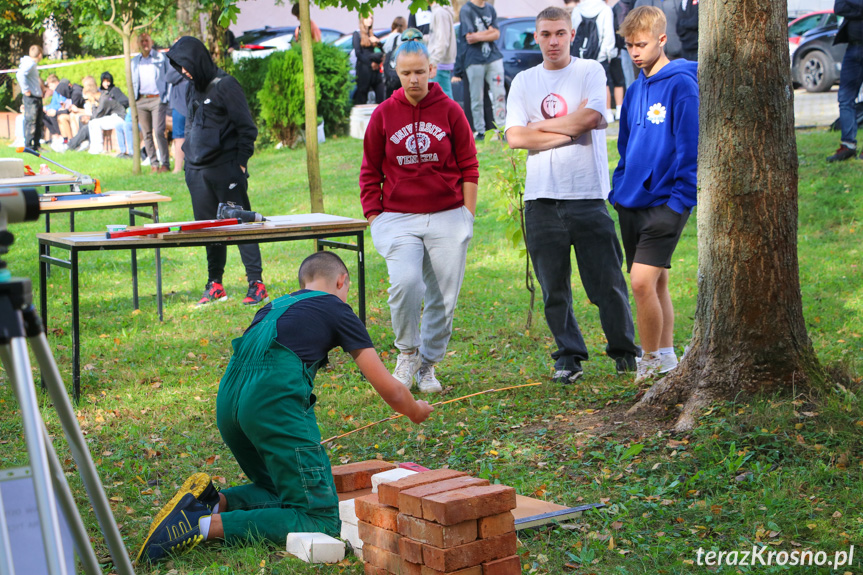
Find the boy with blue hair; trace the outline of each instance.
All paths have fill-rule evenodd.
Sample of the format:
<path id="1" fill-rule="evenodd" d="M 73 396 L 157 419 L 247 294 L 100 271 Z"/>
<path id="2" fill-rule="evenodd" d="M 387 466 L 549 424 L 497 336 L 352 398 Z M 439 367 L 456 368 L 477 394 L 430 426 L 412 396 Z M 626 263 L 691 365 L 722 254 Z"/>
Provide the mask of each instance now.
<path id="1" fill-rule="evenodd" d="M 624 249 L 636 304 L 636 318 L 643 355 L 637 369 L 636 384 L 675 369 L 678 362 L 673 347 L 674 312 L 668 287 L 671 258 L 690 213 L 697 200 L 697 171 L 699 91 L 697 81 L 697 64 L 681 59 L 670 61 L 664 50 L 667 40 L 665 15 L 661 9 L 642 5 L 628 14 L 620 30 L 632 60 L 643 71 L 627 92 L 623 103 L 618 142 L 620 161 L 613 175 L 613 187 L 608 199 L 618 212 Z"/>
<path id="2" fill-rule="evenodd" d="M 221 381 L 217 398 L 216 419 L 221 435 L 251 483 L 216 491 L 206 473 L 194 473 L 156 516 L 137 558 L 155 562 L 173 554 L 189 551 L 204 540 L 222 539 L 231 544 L 263 537 L 281 546 L 290 532 L 322 532 L 332 536 L 339 536 L 338 499 L 329 460 L 324 449 L 314 413 L 316 397 L 312 390 L 317 369 L 327 362 L 327 353 L 337 345 L 350 353 L 366 378 L 389 406 L 419 424 L 434 410 L 426 401 L 415 401 L 408 389 L 391 376 L 377 355 L 367 331 L 346 301 L 350 283 L 347 267 L 335 253 L 320 251 L 306 258 L 299 268 L 300 290 L 280 298 L 260 309 L 243 336 L 233 341 L 234 354 Z"/>

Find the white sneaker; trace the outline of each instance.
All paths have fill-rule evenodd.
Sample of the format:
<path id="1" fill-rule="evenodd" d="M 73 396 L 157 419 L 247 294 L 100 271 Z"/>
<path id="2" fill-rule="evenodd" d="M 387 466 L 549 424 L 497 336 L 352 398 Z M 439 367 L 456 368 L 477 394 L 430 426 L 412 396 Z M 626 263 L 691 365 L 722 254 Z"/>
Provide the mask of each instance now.
<path id="1" fill-rule="evenodd" d="M 611 124 L 615 122 L 615 116 L 613 111 L 611 110 L 606 110 L 605 114 L 605 118 L 608 124 Z"/>
<path id="2" fill-rule="evenodd" d="M 675 353 L 669 353 L 665 354 L 660 354 L 660 362 L 659 373 L 664 374 L 669 372 L 676 368 L 678 364 L 678 359 Z"/>
<path id="3" fill-rule="evenodd" d="M 435 368 L 433 364 L 427 364 L 423 363 L 416 375 L 419 391 L 423 393 L 439 393 L 443 390 L 442 386 L 435 376 Z"/>
<path id="4" fill-rule="evenodd" d="M 414 381 L 414 377 L 420 369 L 422 362 L 421 355 L 417 350 L 412 354 L 408 354 L 403 352 L 398 355 L 397 364 L 393 373 L 393 377 L 399 381 L 409 389 L 413 387 Z"/>
<path id="5" fill-rule="evenodd" d="M 68 150 L 68 145 L 60 141 L 53 141 L 50 147 L 56 153 L 63 153 Z"/>
<path id="6" fill-rule="evenodd" d="M 619 121 L 621 116 L 620 108 L 619 107 L 614 109 L 614 114 L 615 120 Z"/>
<path id="7" fill-rule="evenodd" d="M 658 354 L 650 353 L 645 353 L 641 360 L 637 364 L 637 369 L 635 383 L 639 384 L 655 377 L 659 374 L 661 360 Z"/>

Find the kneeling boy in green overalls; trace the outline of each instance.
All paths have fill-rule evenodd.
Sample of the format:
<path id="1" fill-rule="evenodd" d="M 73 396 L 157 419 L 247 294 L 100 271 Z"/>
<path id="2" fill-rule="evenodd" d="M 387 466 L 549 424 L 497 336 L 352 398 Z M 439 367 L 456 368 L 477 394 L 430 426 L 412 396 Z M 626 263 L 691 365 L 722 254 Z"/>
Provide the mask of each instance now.
<path id="1" fill-rule="evenodd" d="M 288 532 L 318 532 L 339 536 L 338 497 L 314 413 L 313 382 L 317 369 L 327 361 L 327 353 L 338 345 L 352 355 L 359 368 L 386 403 L 418 424 L 425 420 L 434 409 L 425 401 L 416 401 L 407 388 L 394 379 L 380 360 L 365 328 L 346 301 L 350 282 L 347 268 L 337 254 L 320 251 L 306 258 L 299 268 L 300 291 L 282 297 L 259 310 L 245 334 L 233 342 L 234 353 L 218 388 L 216 415 L 220 433 L 251 483 L 217 492 L 206 473 L 193 474 L 156 517 L 136 560 L 158 561 L 171 553 L 187 552 L 203 540 L 222 539 L 230 543 L 262 537 L 284 546 Z"/>

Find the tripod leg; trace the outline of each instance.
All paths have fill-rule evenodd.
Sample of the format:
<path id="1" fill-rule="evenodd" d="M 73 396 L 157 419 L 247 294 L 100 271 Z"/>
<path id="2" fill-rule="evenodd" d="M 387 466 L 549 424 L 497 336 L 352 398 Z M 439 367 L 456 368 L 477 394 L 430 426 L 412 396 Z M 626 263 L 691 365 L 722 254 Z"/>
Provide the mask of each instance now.
<path id="1" fill-rule="evenodd" d="M 86 529 L 81 518 L 59 460 L 43 421 L 43 434 L 56 497 L 60 506 L 63 511 L 73 537 L 74 542 L 85 571 L 89 575 L 101 575 L 102 571 L 90 542 Z"/>
<path id="2" fill-rule="evenodd" d="M 37 335 L 32 335 L 29 339 L 30 343 L 69 445 L 104 536 L 116 570 L 121 575 L 135 575 L 124 544 L 85 440 L 79 426 L 57 367 L 44 334 L 41 330 Z"/>
<path id="3" fill-rule="evenodd" d="M 39 411 L 26 342 L 22 336 L 11 338 L 0 347 L 0 357 L 13 384 L 13 388 L 20 408 L 33 482 L 48 573 L 55 575 L 67 575 L 66 566 L 63 560 L 63 551 L 59 522 L 53 488 L 50 483 L 49 470 L 45 446 L 42 440 Z"/>
<path id="4" fill-rule="evenodd" d="M 14 567 L 12 563 L 12 553 L 9 542 L 8 530 L 5 518 L 5 511 L 2 498 L 0 496 L 0 575 L 14 575 Z"/>

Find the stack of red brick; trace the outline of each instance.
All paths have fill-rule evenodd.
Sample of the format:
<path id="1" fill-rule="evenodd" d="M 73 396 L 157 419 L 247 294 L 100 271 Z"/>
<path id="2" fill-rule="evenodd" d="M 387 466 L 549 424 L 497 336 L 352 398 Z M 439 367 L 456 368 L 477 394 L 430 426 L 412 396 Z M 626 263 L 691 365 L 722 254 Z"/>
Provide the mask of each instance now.
<path id="1" fill-rule="evenodd" d="M 490 485 L 487 480 L 471 477 L 461 471 L 437 470 L 419 473 L 378 487 L 378 493 L 356 498 L 355 505 L 359 534 L 362 541 L 366 575 L 521 575 L 521 564 L 516 552 L 517 542 L 512 511 L 516 506 L 516 494 L 513 488 L 501 485 Z"/>

